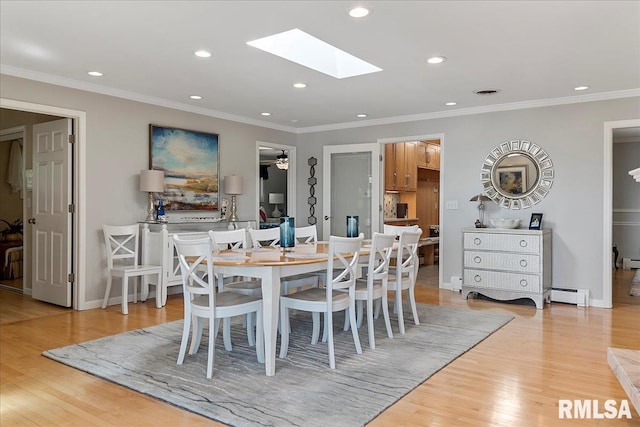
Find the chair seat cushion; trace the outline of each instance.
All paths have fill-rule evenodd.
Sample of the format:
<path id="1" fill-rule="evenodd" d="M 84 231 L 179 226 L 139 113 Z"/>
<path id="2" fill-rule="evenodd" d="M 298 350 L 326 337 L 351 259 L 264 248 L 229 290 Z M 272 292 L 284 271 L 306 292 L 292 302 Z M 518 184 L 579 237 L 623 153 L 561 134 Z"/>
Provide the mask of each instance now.
<path id="1" fill-rule="evenodd" d="M 224 292 L 216 294 L 216 307 L 225 307 L 242 304 L 249 303 L 261 300 L 261 298 L 259 297 L 232 292 Z M 205 308 L 209 307 L 209 299 L 207 295 L 201 295 L 192 300 L 192 305 L 200 307 Z"/>
<path id="2" fill-rule="evenodd" d="M 281 300 L 284 299 L 324 303 L 326 300 L 326 294 L 327 292 L 325 288 L 311 288 L 294 293 L 286 295 L 281 297 Z M 346 300 L 348 301 L 348 293 L 334 290 L 332 294 L 332 298 L 334 302 Z"/>
<path id="3" fill-rule="evenodd" d="M 261 289 L 261 282 L 257 280 L 248 280 L 244 281 L 233 282 L 228 284 L 225 284 L 224 289 L 227 290 L 251 289 Z"/>

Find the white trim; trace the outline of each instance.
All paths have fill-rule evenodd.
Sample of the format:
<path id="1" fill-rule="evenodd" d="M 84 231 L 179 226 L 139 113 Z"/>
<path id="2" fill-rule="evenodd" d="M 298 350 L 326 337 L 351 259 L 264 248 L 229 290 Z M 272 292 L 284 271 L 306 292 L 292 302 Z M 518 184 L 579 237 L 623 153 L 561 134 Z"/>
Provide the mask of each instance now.
<path id="1" fill-rule="evenodd" d="M 281 144 L 262 141 L 256 141 L 256 187 L 256 201 L 254 205 L 256 208 L 256 219 L 258 227 L 260 223 L 260 215 L 259 211 L 260 201 L 260 153 L 259 146 L 288 151 L 289 165 L 287 175 L 287 208 L 286 212 L 292 217 L 296 217 L 297 196 L 296 189 L 297 176 L 296 175 L 296 147 L 288 145 Z M 302 226 L 300 222 L 297 226 Z"/>
<path id="2" fill-rule="evenodd" d="M 640 227 L 640 222 L 631 222 L 617 221 L 613 221 L 612 225 L 615 226 L 627 226 Z"/>
<path id="3" fill-rule="evenodd" d="M 77 214 L 73 232 L 74 244 L 74 262 L 76 279 L 72 293 L 73 297 L 73 309 L 80 310 L 87 308 L 85 300 L 86 296 L 86 261 L 84 257 L 86 252 L 86 129 L 87 125 L 86 112 L 46 105 L 20 101 L 0 97 L 0 108 L 4 108 L 70 118 L 74 119 L 74 133 L 77 137 L 74 147 L 75 151 L 74 170 L 74 198 Z"/>
<path id="4" fill-rule="evenodd" d="M 533 108 L 634 97 L 640 96 L 640 88 L 556 98 L 542 99 L 441 111 L 352 122 L 340 123 L 299 128 L 295 128 L 218 111 L 212 110 L 123 90 L 67 78 L 8 65 L 0 64 L 0 73 L 8 75 L 52 84 L 121 98 L 217 118 L 298 134 L 391 124 L 477 114 Z"/>
<path id="5" fill-rule="evenodd" d="M 612 209 L 613 213 L 627 213 L 640 214 L 640 209 Z"/>
<path id="6" fill-rule="evenodd" d="M 602 301 L 598 301 L 605 308 L 612 308 L 612 282 L 611 259 L 613 216 L 612 196 L 613 192 L 613 129 L 633 127 L 640 127 L 640 119 L 634 119 L 630 120 L 610 121 L 604 123 L 603 162 L 603 245 L 602 249 L 603 293 Z M 596 306 L 593 300 L 592 305 Z"/>
<path id="7" fill-rule="evenodd" d="M 25 126 L 16 126 L 18 127 L 9 128 L 0 130 L 0 142 L 13 140 L 15 139 L 24 138 L 25 130 Z"/>
<path id="8" fill-rule="evenodd" d="M 440 141 L 440 167 L 439 171 L 440 175 L 439 196 L 439 224 L 441 233 L 444 228 L 444 214 L 443 210 L 444 188 L 444 168 L 443 168 L 445 156 L 445 137 L 444 133 L 435 133 L 437 134 L 416 135 L 399 137 L 379 138 L 377 141 L 380 146 L 380 153 L 384 153 L 383 145 L 390 143 L 439 139 Z M 441 256 L 439 262 L 439 287 L 442 289 L 455 290 L 450 283 L 444 283 L 444 260 Z M 384 173 L 384 168 L 382 168 L 380 182 L 380 200 L 383 200 L 385 186 L 383 181 Z M 440 239 L 440 246 L 444 241 L 444 239 Z M 440 248 L 442 253 L 442 246 Z M 381 164 L 384 166 L 384 162 Z"/>

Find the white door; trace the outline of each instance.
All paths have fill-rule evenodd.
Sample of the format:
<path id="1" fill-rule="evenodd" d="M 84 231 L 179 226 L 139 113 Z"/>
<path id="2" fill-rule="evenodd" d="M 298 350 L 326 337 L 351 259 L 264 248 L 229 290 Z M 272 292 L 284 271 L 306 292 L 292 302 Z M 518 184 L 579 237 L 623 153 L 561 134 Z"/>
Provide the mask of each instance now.
<path id="1" fill-rule="evenodd" d="M 330 235 L 346 236 L 346 217 L 350 215 L 359 215 L 359 231 L 364 234 L 366 238 L 371 238 L 374 231 L 379 231 L 380 223 L 380 195 L 381 191 L 380 182 L 380 149 L 378 144 L 353 144 L 347 145 L 324 146 L 323 154 L 323 240 L 328 240 Z"/>
<path id="2" fill-rule="evenodd" d="M 33 126 L 33 216 L 29 221 L 32 227 L 32 298 L 70 308 L 72 301 L 70 275 L 72 271 L 71 241 L 72 220 L 73 216 L 70 212 L 71 196 L 72 151 L 68 136 L 72 134 L 72 119 L 62 119 Z"/>

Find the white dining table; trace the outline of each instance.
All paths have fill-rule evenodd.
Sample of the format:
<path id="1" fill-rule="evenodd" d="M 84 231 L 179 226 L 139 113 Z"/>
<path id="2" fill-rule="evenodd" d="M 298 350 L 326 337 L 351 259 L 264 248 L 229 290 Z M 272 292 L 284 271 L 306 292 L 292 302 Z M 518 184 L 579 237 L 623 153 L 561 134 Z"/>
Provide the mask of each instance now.
<path id="1" fill-rule="evenodd" d="M 241 249 L 222 251 L 216 254 L 213 259 L 215 272 L 238 276 L 243 276 L 261 279 L 261 284 L 263 307 L 263 322 L 265 346 L 265 369 L 267 377 L 275 375 L 276 348 L 279 311 L 279 299 L 281 291 L 281 278 L 300 274 L 326 270 L 327 264 L 328 242 L 320 242 L 308 244 L 299 244 L 290 250 L 285 251 L 278 247 L 272 247 Z"/>

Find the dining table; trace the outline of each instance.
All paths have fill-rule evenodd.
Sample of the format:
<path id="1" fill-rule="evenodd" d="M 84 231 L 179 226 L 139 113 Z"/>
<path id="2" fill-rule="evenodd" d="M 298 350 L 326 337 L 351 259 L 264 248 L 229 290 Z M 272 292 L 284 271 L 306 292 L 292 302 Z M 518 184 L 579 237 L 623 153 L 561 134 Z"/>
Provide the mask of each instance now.
<path id="1" fill-rule="evenodd" d="M 313 243 L 298 243 L 293 248 L 267 247 L 223 250 L 214 254 L 213 260 L 215 272 L 227 275 L 242 276 L 260 279 L 262 295 L 265 361 L 265 369 L 267 377 L 275 375 L 276 348 L 279 312 L 279 300 L 281 292 L 281 278 L 306 273 L 327 270 L 329 243 L 320 241 Z M 368 249 L 365 243 L 360 255 L 368 254 Z"/>

